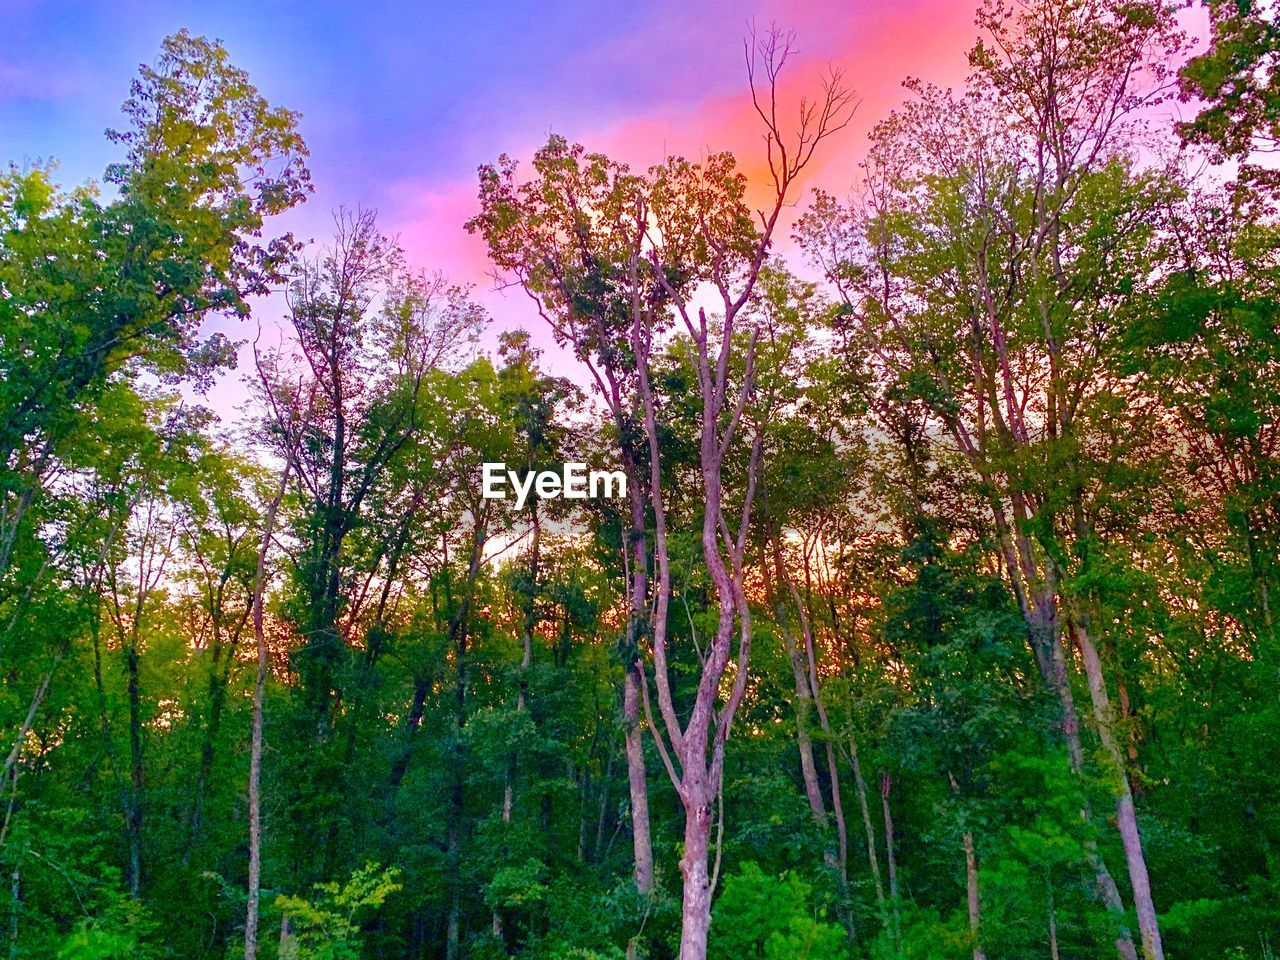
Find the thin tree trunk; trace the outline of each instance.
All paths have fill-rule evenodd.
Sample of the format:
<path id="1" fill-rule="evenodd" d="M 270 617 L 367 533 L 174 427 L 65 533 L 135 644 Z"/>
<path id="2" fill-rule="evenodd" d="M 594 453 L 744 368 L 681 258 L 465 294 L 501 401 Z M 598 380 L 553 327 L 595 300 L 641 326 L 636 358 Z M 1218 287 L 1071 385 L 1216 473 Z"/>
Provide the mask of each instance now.
<path id="1" fill-rule="evenodd" d="M 1051 878 L 1047 882 L 1048 929 L 1051 960 L 1060 960 L 1059 946 L 1057 937 L 1056 916 Z"/>
<path id="2" fill-rule="evenodd" d="M 457 741 L 452 749 L 452 783 L 449 800 L 447 854 L 447 888 L 449 892 L 449 910 L 446 931 L 445 954 L 446 960 L 458 960 L 461 935 L 460 906 L 461 888 L 461 837 L 465 795 L 462 771 L 463 761 L 460 742 L 465 721 L 460 716 L 456 734 Z"/>
<path id="3" fill-rule="evenodd" d="M 461 845 L 465 805 L 464 761 L 462 739 L 465 723 L 465 696 L 466 688 L 465 641 L 456 650 L 459 674 L 457 684 L 458 711 L 454 744 L 450 747 L 451 784 L 448 809 L 447 882 L 450 903 L 446 933 L 445 960 L 458 960 L 461 934 L 460 905 L 462 880 L 461 873 Z"/>
<path id="4" fill-rule="evenodd" d="M 392 764 L 389 776 L 389 781 L 393 795 L 398 790 L 407 772 L 408 766 L 413 754 L 414 741 L 424 715 L 426 701 L 431 689 L 430 678 L 424 676 L 415 679 L 414 692 L 410 710 L 405 720 L 405 730 L 406 742 Z"/>
<path id="5" fill-rule="evenodd" d="M 457 838 L 451 838 L 450 851 L 450 874 L 455 878 L 452 883 L 453 888 L 450 898 L 450 904 L 446 930 L 446 945 L 445 954 L 446 960 L 458 960 L 459 955 L 461 926 L 460 917 L 460 892 L 456 879 L 457 869 L 455 865 L 457 861 Z"/>
<path id="6" fill-rule="evenodd" d="M 1060 728 L 1067 747 L 1070 768 L 1077 778 L 1084 777 L 1084 753 L 1081 738 L 1081 726 L 1071 687 L 1064 647 L 1059 637 L 1057 614 L 1058 607 L 1053 585 L 1054 578 L 1050 567 L 1050 584 L 1036 595 L 1034 609 L 1023 601 L 1023 611 L 1033 649 L 1046 687 L 1060 704 Z M 1097 894 L 1117 924 L 1115 947 L 1121 960 L 1137 960 L 1137 951 L 1130 932 L 1124 923 L 1124 903 L 1114 879 L 1094 840 L 1090 838 L 1083 843 L 1095 880 Z M 1032 548 L 1030 542 L 1020 537 L 1018 541 L 1018 556 L 1030 557 Z M 1082 809 L 1082 818 L 1088 823 L 1092 822 L 1092 812 L 1086 799 Z"/>
<path id="7" fill-rule="evenodd" d="M 461 935 L 461 850 L 465 813 L 465 750 L 463 736 L 467 721 L 466 704 L 469 685 L 469 637 L 470 617 L 476 582 L 483 559 L 484 547 L 487 537 L 488 512 L 473 508 L 475 523 L 468 569 L 466 589 L 461 604 L 449 623 L 455 666 L 455 727 L 454 740 L 449 749 L 451 782 L 449 798 L 447 863 L 450 906 L 446 932 L 446 960 L 457 960 L 460 953 Z"/>
<path id="8" fill-rule="evenodd" d="M 633 842 L 634 876 L 637 891 L 644 896 L 653 891 L 653 861 L 647 793 L 647 781 L 640 722 L 641 679 L 638 664 L 627 667 L 624 683 L 623 713 L 625 728 L 625 749 L 627 760 Z"/>
<path id="9" fill-rule="evenodd" d="M 140 571 L 131 622 L 126 637 L 117 584 L 113 575 L 111 582 L 111 592 L 120 642 L 125 661 L 127 701 L 128 705 L 129 777 L 124 806 L 128 859 L 127 871 L 130 899 L 140 899 L 143 876 L 144 747 L 140 666 L 140 633 L 144 619 L 145 603 L 148 592 L 156 583 L 151 578 L 154 571 L 147 562 Z M 154 503 L 146 514 L 147 526 L 142 545 L 144 552 L 154 548 L 151 539 Z M 159 569 L 163 570 L 164 560 L 160 561 Z"/>
<path id="10" fill-rule="evenodd" d="M 521 629 L 522 653 L 517 686 L 517 714 L 525 713 L 528 688 L 528 675 L 532 660 L 532 636 L 537 620 L 535 606 L 537 583 L 539 572 L 539 556 L 541 528 L 536 499 L 531 503 L 532 519 L 532 530 L 529 595 L 525 600 Z M 517 753 L 513 750 L 509 753 L 505 780 L 502 810 L 502 823 L 510 823 L 513 804 L 514 782 L 518 760 Z"/>
<path id="11" fill-rule="evenodd" d="M 780 539 L 775 530 L 772 546 L 776 580 L 785 585 L 797 610 L 804 641 L 804 652 L 797 649 L 782 598 L 775 598 L 775 610 L 793 672 L 796 696 L 797 737 L 805 789 L 815 821 L 825 831 L 828 825 L 827 813 L 815 765 L 809 727 L 810 711 L 816 712 L 824 738 L 825 751 L 831 787 L 832 811 L 836 823 L 837 849 L 835 854 L 827 853 L 825 859 L 838 873 L 843 901 L 840 909 L 841 917 L 851 939 L 856 936 L 852 913 L 848 908 L 848 836 L 842 801 L 838 767 L 831 728 L 821 694 L 810 618 L 795 586 L 788 574 L 783 560 Z"/>
<path id="12" fill-rule="evenodd" d="M 263 611 L 266 563 L 277 512 L 287 486 L 290 468 L 287 460 L 278 490 L 264 517 L 264 531 L 258 554 L 252 605 L 257 657 L 253 704 L 248 800 L 250 852 L 249 857 L 245 933 L 245 960 L 256 960 L 259 910 L 261 858 L 261 798 L 260 781 L 263 738 L 263 705 L 268 663 Z M 282 919 L 280 957 L 284 958 L 288 925 L 287 917 Z"/>
<path id="13" fill-rule="evenodd" d="M 538 501 L 534 499 L 530 505 L 532 528 L 529 593 L 525 600 L 522 622 L 522 654 L 518 680 L 516 714 L 525 713 L 528 685 L 528 675 L 532 660 L 532 635 L 536 625 L 536 600 L 539 571 L 539 557 L 541 529 L 537 505 Z M 514 799 L 514 783 L 518 762 L 518 755 L 514 749 L 509 752 L 505 779 L 501 818 L 503 825 L 510 824 Z M 492 930 L 495 937 L 501 937 L 503 930 L 502 916 L 495 907 L 492 913 Z M 579 859 L 581 859 L 582 842 L 580 838 L 579 849 Z"/>
<path id="14" fill-rule="evenodd" d="M 372 623 L 365 634 L 365 650 L 360 665 L 348 722 L 343 764 L 348 776 L 349 790 L 359 790 L 361 785 L 355 782 L 360 773 L 354 761 L 359 734 L 375 725 L 368 713 L 376 666 L 379 660 L 387 633 L 386 621 L 393 588 L 397 581 L 397 575 L 408 544 L 410 527 L 417 514 L 417 508 L 425 498 L 421 488 L 415 488 L 412 504 L 402 515 L 395 538 L 386 551 L 387 563 L 386 571 Z M 428 690 L 421 684 L 415 683 L 414 708 L 418 711 L 415 723 L 420 721 Z M 399 765 L 398 757 L 392 768 Z M 398 779 L 392 785 L 398 787 Z"/>
<path id="15" fill-rule="evenodd" d="M 15 959 L 18 955 L 18 946 L 20 925 L 19 925 L 21 905 L 21 874 L 19 866 L 15 866 L 11 876 L 11 922 L 9 956 Z"/>
<path id="16" fill-rule="evenodd" d="M 193 853 L 201 838 L 203 827 L 205 796 L 207 792 L 215 758 L 216 742 L 220 729 L 225 700 L 226 687 L 233 656 L 228 656 L 228 663 L 225 670 L 220 673 L 219 668 L 223 653 L 220 628 L 214 623 L 210 667 L 207 687 L 210 705 L 209 717 L 204 727 L 200 752 L 200 764 L 194 788 L 189 836 L 183 855 L 183 865 L 188 864 Z M 211 611 L 211 617 L 221 617 L 221 601 L 217 600 L 217 611 Z"/>
<path id="17" fill-rule="evenodd" d="M 455 647 L 460 643 L 465 647 L 471 609 L 474 598 L 476 582 L 483 559 L 483 547 L 487 534 L 487 514 L 475 531 L 462 602 L 448 623 L 448 634 Z M 415 679 L 414 697 L 405 724 L 406 743 L 392 764 L 389 779 L 393 794 L 399 789 L 406 774 L 413 752 L 414 742 L 425 712 L 426 700 L 431 691 L 430 677 L 421 676 Z"/>
<path id="18" fill-rule="evenodd" d="M 126 651 L 127 689 L 129 712 L 130 779 L 127 825 L 129 860 L 129 882 L 130 898 L 137 900 L 141 894 L 142 870 L 142 846 L 143 814 L 142 810 L 144 783 L 139 655 L 136 633 Z"/>
<path id="19" fill-rule="evenodd" d="M 828 816 L 817 774 L 809 728 L 810 718 L 814 711 L 814 700 L 807 669 L 790 627 L 790 619 L 781 594 L 776 594 L 773 603 L 775 616 L 792 671 L 794 684 L 794 714 L 797 732 L 797 742 L 803 783 L 813 818 L 825 834 L 828 824 Z M 775 582 L 781 583 L 785 578 L 779 533 L 775 530 L 771 538 Z"/>
<path id="20" fill-rule="evenodd" d="M 805 649 L 805 664 L 809 689 L 824 738 L 830 784 L 833 814 L 836 822 L 840 879 L 842 890 L 847 892 L 848 876 L 848 845 L 847 822 L 844 814 L 834 736 L 823 698 L 818 671 L 814 635 L 811 618 L 794 584 L 783 568 L 782 577 L 789 589 L 798 612 Z M 850 914 L 846 924 L 852 937 L 854 931 Z"/>
<path id="21" fill-rule="evenodd" d="M 962 836 L 966 870 L 966 886 L 968 919 L 974 960 L 986 960 L 980 946 L 980 903 L 978 879 L 978 870 L 973 833 L 966 829 Z M 948 778 L 952 789 L 958 800 L 960 799 L 960 787 L 953 774 L 948 771 Z"/>
<path id="22" fill-rule="evenodd" d="M 851 939 L 856 937 L 852 912 L 848 905 L 848 833 L 841 795 L 839 775 L 835 747 L 828 730 L 828 735 L 825 745 L 829 775 L 831 780 L 832 808 L 837 830 L 837 851 L 840 883 L 845 902 L 841 907 L 841 915 Z"/>
<path id="23" fill-rule="evenodd" d="M 575 769 L 573 775 L 579 787 L 579 832 L 577 850 L 577 862 L 584 865 L 587 861 L 588 838 L 590 833 L 590 819 L 589 812 L 592 780 L 589 768 L 585 765 L 580 773 Z"/>
<path id="24" fill-rule="evenodd" d="M 623 461 L 627 476 L 631 512 L 630 607 L 626 639 L 628 663 L 623 683 L 623 714 L 632 828 L 634 877 L 637 890 L 641 895 L 649 895 L 653 889 L 653 858 L 647 790 L 647 775 L 641 728 L 641 684 L 645 682 L 639 659 L 641 628 L 648 616 L 649 589 L 647 532 L 645 516 L 648 493 L 629 446 L 623 444 Z M 662 732 L 655 730 L 653 736 L 660 736 Z"/>
<path id="25" fill-rule="evenodd" d="M 33 695 L 30 705 L 15 739 L 14 743 L 7 756 L 0 774 L 0 782 L 8 778 L 11 770 L 17 762 L 41 704 L 47 694 L 55 671 L 67 649 L 65 642 L 53 666 L 49 669 Z"/>
<path id="26" fill-rule="evenodd" d="M 980 945 L 980 906 L 977 863 L 973 836 L 972 832 L 965 832 L 963 838 L 966 866 L 967 903 L 969 927 L 973 945 L 972 950 L 974 960 L 986 960 Z"/>
<path id="27" fill-rule="evenodd" d="M 287 915 L 281 917 L 281 922 L 278 953 L 279 960 L 298 960 L 300 948 L 297 938 L 293 936 Z"/>
<path id="28" fill-rule="evenodd" d="M 791 632 L 785 621 L 785 615 L 780 603 L 775 607 L 788 658 L 792 668 L 795 694 L 794 710 L 802 778 L 813 819 L 825 831 L 828 826 L 828 816 L 815 765 L 811 738 L 809 732 L 810 715 L 813 711 L 813 701 L 805 668 Z"/>
<path id="29" fill-rule="evenodd" d="M 868 787 L 861 769 L 856 740 L 851 736 L 849 740 L 850 756 L 861 813 L 866 835 L 866 849 L 875 889 L 877 904 L 885 927 L 889 928 L 889 921 L 882 874 L 877 851 L 877 843 L 868 800 Z"/>
<path id="30" fill-rule="evenodd" d="M 611 749 L 606 762 L 601 786 L 600 809 L 591 857 L 591 862 L 600 862 L 604 841 L 613 769 L 614 757 Z"/>
<path id="31" fill-rule="evenodd" d="M 1073 626 L 1073 632 L 1081 654 L 1101 741 L 1112 769 L 1116 801 L 1116 817 L 1124 851 L 1146 960 L 1164 960 L 1163 948 L 1138 826 L 1132 791 L 1121 750 L 1112 727 L 1112 710 L 1099 656 L 1095 644 L 1084 627 L 1076 622 Z"/>
<path id="32" fill-rule="evenodd" d="M 892 776 L 886 772 L 882 774 L 881 785 L 882 810 L 884 822 L 890 900 L 893 920 L 893 939 L 899 950 L 901 949 L 901 924 L 893 823 L 889 800 L 892 787 Z"/>

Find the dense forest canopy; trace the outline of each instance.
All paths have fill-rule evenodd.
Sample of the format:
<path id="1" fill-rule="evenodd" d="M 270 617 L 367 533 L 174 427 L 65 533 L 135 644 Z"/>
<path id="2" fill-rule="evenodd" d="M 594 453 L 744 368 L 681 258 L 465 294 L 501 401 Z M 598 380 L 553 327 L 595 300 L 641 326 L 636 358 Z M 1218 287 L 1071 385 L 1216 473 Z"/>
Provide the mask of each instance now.
<path id="1" fill-rule="evenodd" d="M 830 72 L 797 99 L 785 30 L 750 32 L 744 45 L 747 95 L 762 134 L 763 180 L 727 151 L 637 168 L 556 135 L 530 156 L 480 158 L 477 204 L 463 228 L 483 242 L 499 283 L 524 295 L 575 371 L 554 370 L 525 329 L 487 336 L 490 319 L 472 289 L 410 259 L 354 196 L 325 242 L 307 246 L 274 224 L 312 192 L 301 117 L 267 101 L 219 43 L 179 31 L 136 77 L 101 185 L 59 186 L 51 165 L 10 166 L 0 183 L 0 890 L 0 934 L 10 957 L 73 960 L 264 958 L 971 960 L 1270 960 L 1280 940 L 1280 184 L 1269 156 L 1280 137 L 1279 25 L 1270 5 L 1207 0 L 1211 43 L 1196 53 L 1163 0 L 983 0 L 963 88 L 907 80 L 901 106 L 874 121 L 865 157 L 848 160 L 849 198 L 804 188 L 858 108 L 856 63 Z M 518 477 L 583 463 L 625 476 L 624 497 L 486 498 L 483 463 L 502 463 Z M 268 310 L 285 316 L 283 343 L 254 340 L 249 365 L 208 320 Z M 200 401 L 218 377 L 249 383 L 248 415 L 237 424 Z"/>

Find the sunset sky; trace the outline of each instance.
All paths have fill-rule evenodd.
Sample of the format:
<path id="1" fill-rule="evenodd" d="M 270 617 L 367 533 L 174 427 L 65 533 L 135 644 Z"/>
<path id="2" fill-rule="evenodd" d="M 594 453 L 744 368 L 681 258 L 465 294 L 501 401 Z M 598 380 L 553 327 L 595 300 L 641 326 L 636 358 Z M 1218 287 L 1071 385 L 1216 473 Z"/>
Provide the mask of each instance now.
<path id="1" fill-rule="evenodd" d="M 398 233 L 413 262 L 475 285 L 501 327 L 539 325 L 523 298 L 493 292 L 481 244 L 461 228 L 475 207 L 476 167 L 504 152 L 526 159 L 553 131 L 643 168 L 670 152 L 696 158 L 710 150 L 732 149 L 748 172 L 759 169 L 763 148 L 746 89 L 741 40 L 753 21 L 762 30 L 772 22 L 795 32 L 797 54 L 785 79 L 790 92 L 812 92 L 827 65 L 842 67 L 862 102 L 852 125 L 825 149 L 807 182 L 843 194 L 853 185 L 867 130 L 902 98 L 901 80 L 914 75 L 943 86 L 961 83 L 974 37 L 973 0 L 733 2 L 726 0 L 543 3 L 527 0 L 466 4 L 179 2 L 64 3 L 0 0 L 0 137 L 4 158 L 21 163 L 55 157 L 64 184 L 99 176 L 114 154 L 101 131 L 119 121 L 118 107 L 140 62 L 154 60 L 162 37 L 182 27 L 221 40 L 270 101 L 298 110 L 311 152 L 316 194 L 287 224 L 301 237 L 325 237 L 333 208 L 342 204 L 377 208 L 384 229 Z"/>

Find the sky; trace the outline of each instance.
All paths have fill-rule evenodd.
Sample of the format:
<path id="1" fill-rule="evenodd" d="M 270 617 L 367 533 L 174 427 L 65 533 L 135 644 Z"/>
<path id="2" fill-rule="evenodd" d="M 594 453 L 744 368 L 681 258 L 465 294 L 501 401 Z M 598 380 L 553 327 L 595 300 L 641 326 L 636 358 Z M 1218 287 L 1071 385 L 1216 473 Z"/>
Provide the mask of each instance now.
<path id="1" fill-rule="evenodd" d="M 0 161 L 56 160 L 65 186 L 98 177 L 116 155 L 102 132 L 119 121 L 119 106 L 140 63 L 155 60 L 163 36 L 182 28 L 220 40 L 270 102 L 300 111 L 316 190 L 310 201 L 282 224 L 300 237 L 324 240 L 339 205 L 375 208 L 384 231 L 398 235 L 412 263 L 472 285 L 495 318 L 495 331 L 520 326 L 545 334 L 524 297 L 495 291 L 480 239 L 466 235 L 462 225 L 476 209 L 476 168 L 504 153 L 525 160 L 554 132 L 643 169 L 672 153 L 695 159 L 713 150 L 732 149 L 749 175 L 762 171 L 763 144 L 746 85 L 742 39 L 752 25 L 794 30 L 796 54 L 782 81 L 792 95 L 816 92 L 823 69 L 841 67 L 861 101 L 853 122 L 816 159 L 803 192 L 817 185 L 842 196 L 857 182 L 857 166 L 871 126 L 903 99 L 902 80 L 912 75 L 945 87 L 963 82 L 967 52 L 976 36 L 972 0 L 757 0 L 631 0 L 519 0 L 406 3 L 250 0 L 74 2 L 0 0 Z M 227 384 L 215 391 L 214 402 L 233 403 L 239 391 Z M 235 340 L 253 332 L 226 328 Z"/>

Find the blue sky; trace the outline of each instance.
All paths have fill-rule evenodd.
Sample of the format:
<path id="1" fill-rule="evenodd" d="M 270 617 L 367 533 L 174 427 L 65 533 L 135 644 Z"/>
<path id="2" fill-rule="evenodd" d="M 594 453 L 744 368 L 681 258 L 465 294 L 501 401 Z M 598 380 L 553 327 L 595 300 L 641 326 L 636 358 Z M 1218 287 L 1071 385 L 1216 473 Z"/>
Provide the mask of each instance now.
<path id="1" fill-rule="evenodd" d="M 671 4 L 503 2 L 474 4 L 254 3 L 40 3 L 0 1 L 0 140 L 7 158 L 20 162 L 53 156 L 69 183 L 98 175 L 113 154 L 101 134 L 114 120 L 139 62 L 153 60 L 163 36 L 180 28 L 221 39 L 270 100 L 301 110 L 318 185 L 317 208 L 342 202 L 380 205 L 392 185 L 408 180 L 437 181 L 469 176 L 480 161 L 542 139 L 550 130 L 583 127 L 638 113 L 676 108 L 735 89 L 741 81 L 736 41 L 752 12 L 733 3 Z M 733 23 L 724 44 L 704 44 L 699 19 Z"/>

